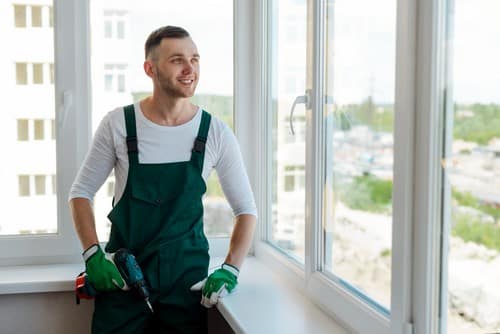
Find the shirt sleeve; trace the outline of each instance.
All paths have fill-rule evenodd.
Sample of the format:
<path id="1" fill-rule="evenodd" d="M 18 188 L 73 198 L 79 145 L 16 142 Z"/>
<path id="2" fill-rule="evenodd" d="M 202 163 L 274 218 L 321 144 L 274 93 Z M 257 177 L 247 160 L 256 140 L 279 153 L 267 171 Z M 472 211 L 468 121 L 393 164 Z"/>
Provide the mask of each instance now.
<path id="1" fill-rule="evenodd" d="M 111 122 L 110 113 L 104 117 L 95 133 L 91 147 L 87 154 L 85 159 L 72 185 L 69 195 L 69 200 L 76 198 L 86 198 L 92 201 L 95 195 L 110 174 L 114 166 L 116 159 L 116 154 L 111 127 Z"/>
<path id="2" fill-rule="evenodd" d="M 221 139 L 219 143 L 219 157 L 216 163 L 215 168 L 223 191 L 236 217 L 242 214 L 250 214 L 257 217 L 257 210 L 253 194 L 237 140 L 230 128 L 226 126 L 221 134 Z"/>

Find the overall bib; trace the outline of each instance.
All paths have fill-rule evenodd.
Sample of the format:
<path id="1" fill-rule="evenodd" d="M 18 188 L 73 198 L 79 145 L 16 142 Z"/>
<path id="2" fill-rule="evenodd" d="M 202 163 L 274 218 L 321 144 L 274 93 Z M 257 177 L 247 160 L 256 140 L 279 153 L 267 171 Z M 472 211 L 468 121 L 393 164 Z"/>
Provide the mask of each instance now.
<path id="1" fill-rule="evenodd" d="M 201 292 L 190 291 L 190 287 L 207 276 L 209 260 L 207 240 L 203 230 L 203 214 L 202 195 L 207 191 L 202 175 L 205 148 L 211 117 L 207 112 L 202 111 L 202 119 L 189 161 L 153 164 L 140 164 L 138 160 L 138 149 L 134 108 L 131 104 L 124 109 L 126 125 L 129 166 L 128 176 L 123 195 L 108 216 L 112 223 L 110 238 L 105 250 L 111 253 L 123 247 L 129 249 L 135 256 L 143 272 L 151 294 L 150 300 L 155 312 L 151 313 L 145 302 L 136 296 L 133 292 L 115 291 L 99 294 L 96 299 L 92 327 L 92 333 L 206 333 L 206 309 L 200 305 Z"/>

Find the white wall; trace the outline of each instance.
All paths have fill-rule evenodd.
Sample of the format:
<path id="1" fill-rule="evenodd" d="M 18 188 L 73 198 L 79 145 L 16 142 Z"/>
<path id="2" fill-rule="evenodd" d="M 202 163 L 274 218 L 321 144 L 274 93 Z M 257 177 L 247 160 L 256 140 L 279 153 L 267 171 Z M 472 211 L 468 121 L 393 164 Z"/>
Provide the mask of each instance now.
<path id="1" fill-rule="evenodd" d="M 82 301 L 80 305 L 76 305 L 75 300 L 75 296 L 73 292 L 57 292 L 55 293 L 44 293 L 0 295 L 0 333 L 5 334 L 65 334 L 69 333 L 76 334 L 86 334 L 90 333 L 90 328 L 93 305 L 92 301 Z"/>
<path id="2" fill-rule="evenodd" d="M 75 296 L 73 292 L 58 292 L 54 293 L 43 293 L 0 295 L 0 334 L 86 334 L 90 333 L 93 308 L 93 301 L 82 300 L 80 305 L 76 305 L 75 300 Z M 209 311 L 208 315 L 209 333 L 220 334 L 233 333 L 218 311 L 214 308 Z"/>

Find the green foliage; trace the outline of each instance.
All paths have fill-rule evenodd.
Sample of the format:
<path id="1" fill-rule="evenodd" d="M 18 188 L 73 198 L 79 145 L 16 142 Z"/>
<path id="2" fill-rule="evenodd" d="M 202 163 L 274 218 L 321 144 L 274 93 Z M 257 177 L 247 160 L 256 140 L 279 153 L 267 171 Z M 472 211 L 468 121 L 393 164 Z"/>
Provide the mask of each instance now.
<path id="1" fill-rule="evenodd" d="M 500 209 L 493 206 L 481 203 L 480 201 L 469 192 L 460 192 L 452 188 L 452 198 L 456 201 L 458 205 L 470 207 L 478 210 L 486 214 L 492 216 L 496 220 L 500 219 Z"/>
<path id="2" fill-rule="evenodd" d="M 224 122 L 234 130 L 233 119 L 233 96 L 207 95 L 196 95 L 191 98 L 191 103 L 198 105 L 205 110 L 220 119 Z"/>
<path id="3" fill-rule="evenodd" d="M 200 94 L 192 97 L 191 100 L 192 103 L 199 106 L 208 112 L 222 120 L 224 122 L 234 130 L 233 121 L 233 96 L 207 95 Z M 134 101 L 137 101 L 151 95 L 151 92 L 134 92 L 133 97 Z"/>
<path id="4" fill-rule="evenodd" d="M 467 214 L 457 214 L 455 217 L 455 223 L 452 231 L 452 235 L 462 238 L 465 241 L 469 241 L 481 244 L 488 248 L 500 251 L 500 226 L 476 221 L 475 218 Z"/>
<path id="5" fill-rule="evenodd" d="M 481 145 L 487 145 L 492 138 L 500 138 L 500 106 L 495 104 L 478 104 L 468 105 L 456 105 L 453 129 L 454 138 L 477 143 Z M 366 125 L 370 127 L 375 131 L 389 132 L 393 132 L 394 126 L 394 114 L 393 105 L 383 105 L 375 104 L 370 96 L 360 104 L 349 104 L 340 107 L 337 112 L 339 116 L 339 127 L 343 130 L 348 130 L 355 125 Z M 465 110 L 472 111 L 472 117 L 466 117 L 460 116 L 460 112 Z"/>
<path id="6" fill-rule="evenodd" d="M 500 106 L 493 104 L 475 104 L 471 105 L 455 106 L 455 114 L 453 132 L 455 139 L 460 139 L 466 141 L 475 142 L 481 145 L 486 145 L 493 137 L 500 138 Z M 473 113 L 473 117 L 460 117 L 459 112 L 467 109 Z"/>
<path id="7" fill-rule="evenodd" d="M 375 131 L 388 132 L 393 132 L 394 114 L 392 105 L 375 105 L 371 97 L 369 97 L 360 104 L 351 104 L 345 105 L 339 108 L 337 114 L 340 116 L 338 121 L 342 130 L 350 130 L 352 126 L 359 125 L 367 125 Z"/>
<path id="8" fill-rule="evenodd" d="M 340 199 L 348 206 L 353 209 L 374 212 L 385 213 L 390 212 L 392 199 L 392 181 L 379 179 L 371 175 L 363 175 L 354 178 L 353 182 L 343 186 L 340 192 Z"/>
<path id="9" fill-rule="evenodd" d="M 209 197 L 224 197 L 224 195 L 217 176 L 216 171 L 209 176 L 209 177 L 206 184 L 207 185 L 207 189 L 206 196 Z"/>
<path id="10" fill-rule="evenodd" d="M 381 257 L 390 257 L 391 255 L 391 249 L 387 249 L 387 248 L 383 250 L 382 250 L 380 254 Z"/>

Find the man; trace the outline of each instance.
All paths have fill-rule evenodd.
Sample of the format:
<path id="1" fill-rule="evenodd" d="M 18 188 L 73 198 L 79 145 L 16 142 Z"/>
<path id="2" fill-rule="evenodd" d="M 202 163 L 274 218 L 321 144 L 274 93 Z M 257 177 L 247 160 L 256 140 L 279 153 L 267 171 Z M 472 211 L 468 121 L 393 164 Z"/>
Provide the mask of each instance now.
<path id="1" fill-rule="evenodd" d="M 92 146 L 73 184 L 70 195 L 70 205 L 76 230 L 83 246 L 88 279 L 100 294 L 96 297 L 92 328 L 93 333 L 206 333 L 206 308 L 217 303 L 218 298 L 235 287 L 239 270 L 251 244 L 256 221 L 256 207 L 237 141 L 227 125 L 191 103 L 188 99 L 194 94 L 199 78 L 199 53 L 188 32 L 179 27 L 165 26 L 151 33 L 146 42 L 144 71 L 153 81 L 153 95 L 133 105 L 116 109 L 105 116 L 95 134 Z M 135 255 L 149 285 L 154 313 L 131 293 L 123 290 L 124 282 L 110 258 L 98 245 L 91 200 L 114 167 L 116 180 L 114 204 L 108 217 L 112 223 L 110 237 L 105 249 L 108 254 L 125 247 Z M 206 190 L 205 181 L 215 167 L 223 189 L 236 217 L 228 254 L 223 265 L 206 279 L 208 269 L 208 242 L 203 231 L 203 214 L 202 197 Z"/>

